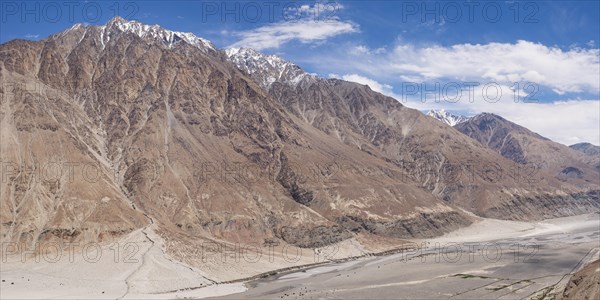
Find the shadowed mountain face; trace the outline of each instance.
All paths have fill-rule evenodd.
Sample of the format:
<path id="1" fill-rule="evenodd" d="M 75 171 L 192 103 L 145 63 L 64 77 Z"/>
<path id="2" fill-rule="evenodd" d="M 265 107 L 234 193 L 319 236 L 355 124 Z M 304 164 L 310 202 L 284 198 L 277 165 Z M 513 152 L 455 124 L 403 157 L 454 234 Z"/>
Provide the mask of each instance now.
<path id="1" fill-rule="evenodd" d="M 599 181 L 598 157 L 592 157 L 550 140 L 525 128 L 494 114 L 484 113 L 473 117 L 464 123 L 453 126 L 459 131 L 517 163 L 535 166 L 547 172 L 561 181 L 577 185 L 594 187 L 598 185 Z"/>
<path id="2" fill-rule="evenodd" d="M 496 151 L 505 157 L 519 163 L 524 164 L 528 162 L 525 150 L 518 139 L 519 136 L 528 136 L 534 139 L 548 141 L 547 139 L 522 127 L 493 114 L 485 113 L 472 118 L 468 122 L 464 122 L 455 126 L 455 128 L 474 139 Z"/>
<path id="3" fill-rule="evenodd" d="M 577 143 L 579 144 L 574 144 L 569 146 L 570 148 L 584 153 L 588 155 L 600 155 L 600 146 L 597 146 L 590 143 Z"/>
<path id="4" fill-rule="evenodd" d="M 264 243 L 275 241 L 303 247 L 319 247 L 364 234 L 393 238 L 427 237 L 442 234 L 472 222 L 460 207 L 480 215 L 511 219 L 528 219 L 577 214 L 599 209 L 600 203 L 593 192 L 560 182 L 542 171 L 534 175 L 514 173 L 514 163 L 450 127 L 356 83 L 317 78 L 285 63 L 289 76 L 265 80 L 270 71 L 254 73 L 239 67 L 229 54 L 214 48 L 209 42 L 184 33 L 179 33 L 116 18 L 104 26 L 77 26 L 38 42 L 15 40 L 0 46 L 1 104 L 1 155 L 3 166 L 0 223 L 2 241 L 44 242 L 52 240 L 87 241 L 111 240 L 152 223 L 167 241 L 199 248 L 203 241 L 253 242 Z"/>
<path id="5" fill-rule="evenodd" d="M 600 172 L 600 147 L 589 143 L 580 143 L 569 146 L 569 148 L 576 150 L 585 154 L 588 156 L 585 160 L 597 171 Z"/>

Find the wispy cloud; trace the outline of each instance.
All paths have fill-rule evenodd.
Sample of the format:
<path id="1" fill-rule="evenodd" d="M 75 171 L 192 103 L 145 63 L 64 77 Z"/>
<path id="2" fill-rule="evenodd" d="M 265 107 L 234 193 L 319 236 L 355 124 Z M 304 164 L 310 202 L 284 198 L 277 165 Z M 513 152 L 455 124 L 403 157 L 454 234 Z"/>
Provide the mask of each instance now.
<path id="1" fill-rule="evenodd" d="M 335 2 L 318 2 L 312 5 L 305 4 L 298 7 L 294 6 L 287 8 L 287 12 L 296 14 L 299 17 L 309 17 L 317 19 L 333 19 L 337 18 L 337 12 L 341 11 L 344 7 L 341 3 Z"/>
<path id="2" fill-rule="evenodd" d="M 374 51 L 360 44 L 350 51 L 344 50 L 318 59 L 328 61 L 327 72 L 364 74 L 374 79 L 397 83 L 405 81 L 425 82 L 430 81 L 456 81 L 496 82 L 500 84 L 512 85 L 512 83 L 527 81 L 552 90 L 559 95 L 567 93 L 590 93 L 597 94 L 600 90 L 600 49 L 573 48 L 567 50 L 528 41 L 519 41 L 515 43 L 461 44 L 450 46 L 419 46 L 401 41 L 388 51 Z"/>
<path id="3" fill-rule="evenodd" d="M 351 48 L 350 49 L 350 53 L 355 55 L 368 54 L 382 54 L 388 51 L 386 48 L 382 47 L 375 49 L 371 49 L 368 47 L 364 45 L 358 45 Z"/>
<path id="4" fill-rule="evenodd" d="M 400 45 L 396 47 L 390 57 L 392 59 L 391 68 L 396 74 L 416 75 L 425 79 L 451 78 L 458 79 L 466 78 L 484 81 L 494 81 L 502 83 L 507 83 L 521 81 L 528 81 L 547 86 L 559 93 L 570 92 L 598 92 L 600 88 L 599 78 L 600 70 L 599 49 L 573 49 L 566 51 L 560 49 L 526 41 L 519 41 L 515 44 L 505 43 L 491 43 L 483 45 L 461 44 L 448 47 L 433 46 L 433 47 L 418 48 L 411 45 Z"/>
<path id="5" fill-rule="evenodd" d="M 38 34 L 27 34 L 23 37 L 30 39 L 35 39 L 39 38 L 40 35 Z"/>
<path id="6" fill-rule="evenodd" d="M 343 7 L 337 3 L 329 4 L 318 3 L 314 5 L 303 5 L 292 10 L 295 15 L 294 20 L 277 22 L 246 31 L 235 32 L 232 34 L 240 39 L 229 47 L 248 47 L 258 50 L 278 48 L 287 43 L 293 41 L 298 41 L 306 44 L 317 43 L 321 43 L 332 37 L 343 34 L 359 32 L 359 26 L 353 22 L 340 20 L 334 13 Z"/>
<path id="7" fill-rule="evenodd" d="M 384 84 L 370 78 L 356 74 L 345 74 L 347 75 L 330 74 L 328 77 L 333 78 L 341 79 L 347 81 L 354 82 L 365 85 L 368 85 L 372 90 L 397 99 L 402 99 L 399 95 L 395 94 L 392 86 L 388 84 Z"/>
<path id="8" fill-rule="evenodd" d="M 259 50 L 274 48 L 278 48 L 284 44 L 294 40 L 304 43 L 309 43 L 322 42 L 330 38 L 341 34 L 357 32 L 359 27 L 351 22 L 335 21 L 330 21 L 324 22 L 308 19 L 295 22 L 283 22 L 265 26 L 253 30 L 235 33 L 241 39 L 229 47 L 247 47 Z"/>

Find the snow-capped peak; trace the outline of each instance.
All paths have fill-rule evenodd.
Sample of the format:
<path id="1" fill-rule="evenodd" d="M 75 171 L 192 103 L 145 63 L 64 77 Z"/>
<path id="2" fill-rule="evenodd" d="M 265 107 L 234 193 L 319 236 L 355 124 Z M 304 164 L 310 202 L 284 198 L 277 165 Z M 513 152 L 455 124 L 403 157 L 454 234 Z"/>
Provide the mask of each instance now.
<path id="1" fill-rule="evenodd" d="M 80 35 L 80 42 L 89 34 L 94 33 L 103 47 L 110 41 L 113 34 L 120 32 L 125 33 L 132 33 L 145 40 L 156 42 L 170 48 L 182 41 L 195 47 L 205 52 L 209 50 L 218 51 L 216 47 L 208 40 L 198 37 L 192 33 L 188 32 L 181 32 L 168 30 L 163 28 L 158 25 L 148 25 L 135 21 L 128 21 L 118 16 L 116 16 L 105 25 L 101 26 L 93 26 L 79 22 L 57 36 L 62 37 L 75 33 Z"/>
<path id="2" fill-rule="evenodd" d="M 247 48 L 227 48 L 225 52 L 230 61 L 234 63 L 238 68 L 249 74 L 264 87 L 269 88 L 275 81 L 294 85 L 298 83 L 304 78 L 311 75 L 305 72 L 298 66 L 275 55 L 265 55 L 253 49 Z"/>
<path id="3" fill-rule="evenodd" d="M 167 30 L 158 25 L 148 25 L 135 21 L 128 21 L 118 16 L 116 16 L 108 22 L 104 29 L 110 30 L 116 28 L 123 32 L 131 32 L 144 39 L 150 39 L 162 42 L 166 46 L 171 47 L 182 40 L 191 45 L 201 49 L 209 49 L 216 50 L 215 46 L 208 40 L 198 37 L 190 32 L 182 32 Z"/>
<path id="4" fill-rule="evenodd" d="M 456 115 L 446 111 L 443 109 L 439 109 L 441 110 L 430 110 L 427 114 L 427 115 L 445 123 L 451 126 L 454 126 L 461 123 L 465 122 L 471 118 L 461 115 Z"/>

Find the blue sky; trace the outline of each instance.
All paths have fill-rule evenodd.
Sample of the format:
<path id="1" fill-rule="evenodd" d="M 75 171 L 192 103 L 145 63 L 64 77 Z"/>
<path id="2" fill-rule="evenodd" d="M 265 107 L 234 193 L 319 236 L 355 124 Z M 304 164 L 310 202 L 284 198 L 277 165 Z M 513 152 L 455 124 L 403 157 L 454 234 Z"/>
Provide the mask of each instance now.
<path id="1" fill-rule="evenodd" d="M 0 5 L 0 43 L 18 38 L 37 40 L 70 27 L 75 23 L 104 24 L 115 15 L 179 31 L 189 31 L 210 40 L 218 47 L 253 47 L 265 53 L 279 55 L 298 64 L 307 71 L 325 77 L 336 77 L 369 85 L 373 89 L 396 98 L 409 106 L 422 110 L 443 108 L 454 112 L 470 115 L 484 111 L 497 113 L 557 141 L 567 144 L 583 141 L 600 143 L 600 69 L 599 56 L 600 34 L 600 1 L 348 1 L 329 1 L 85 1 L 79 2 L 3 1 Z M 424 97 L 422 90 L 434 90 Z M 523 103 L 527 99 L 536 99 L 535 103 Z M 503 96 L 494 99 L 499 90 Z M 469 89 L 471 83 L 479 84 Z"/>

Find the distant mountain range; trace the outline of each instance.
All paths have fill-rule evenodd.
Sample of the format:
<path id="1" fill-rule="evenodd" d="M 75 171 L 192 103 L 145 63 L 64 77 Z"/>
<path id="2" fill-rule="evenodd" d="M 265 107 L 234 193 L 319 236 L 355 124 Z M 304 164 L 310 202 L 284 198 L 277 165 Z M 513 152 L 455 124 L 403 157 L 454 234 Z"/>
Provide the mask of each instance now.
<path id="1" fill-rule="evenodd" d="M 577 143 L 579 144 L 575 144 L 568 146 L 571 148 L 584 153 L 588 155 L 600 155 L 600 146 L 597 146 L 590 143 Z"/>
<path id="2" fill-rule="evenodd" d="M 517 163 L 534 166 L 538 166 L 538 168 L 548 170 L 562 181 L 568 181 L 574 184 L 581 184 L 585 183 L 596 184 L 600 181 L 597 166 L 599 157 L 591 157 L 564 145 L 552 141 L 523 127 L 509 121 L 495 114 L 484 113 L 475 116 L 464 122 L 453 126 L 458 130 L 499 153 L 503 156 Z"/>
<path id="3" fill-rule="evenodd" d="M 519 164 L 532 164 L 545 169 L 551 168 L 553 173 L 563 180 L 582 179 L 589 183 L 598 182 L 599 159 L 600 147 L 587 143 L 576 144 L 568 147 L 550 140 L 521 126 L 507 120 L 497 115 L 489 113 L 484 113 L 469 117 L 453 114 L 443 110 L 431 110 L 426 114 L 453 127 L 503 156 Z M 583 153 L 593 157 L 588 157 Z"/>

